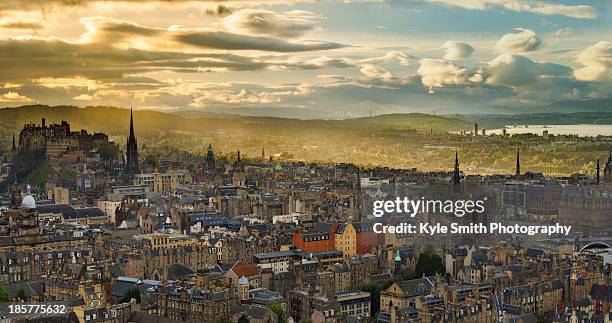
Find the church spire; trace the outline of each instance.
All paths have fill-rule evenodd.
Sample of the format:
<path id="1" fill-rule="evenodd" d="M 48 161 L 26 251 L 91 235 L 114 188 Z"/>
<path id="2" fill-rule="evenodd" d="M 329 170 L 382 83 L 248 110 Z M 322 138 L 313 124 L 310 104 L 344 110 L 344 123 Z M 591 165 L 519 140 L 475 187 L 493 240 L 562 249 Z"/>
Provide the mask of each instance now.
<path id="1" fill-rule="evenodd" d="M 262 146 L 261 159 L 265 161 L 266 157 L 265 159 L 265 146 Z"/>
<path id="2" fill-rule="evenodd" d="M 138 156 L 137 141 L 134 133 L 133 114 L 133 110 L 134 109 L 130 108 L 130 131 L 129 136 L 127 140 L 127 157 L 125 171 L 127 174 L 132 175 L 136 174 L 139 170 L 138 160 Z"/>
<path id="3" fill-rule="evenodd" d="M 520 155 L 520 148 L 517 148 L 516 163 L 516 167 L 515 176 L 517 176 L 517 177 L 521 175 Z"/>
<path id="4" fill-rule="evenodd" d="M 131 106 L 130 111 L 130 132 L 129 136 L 130 138 L 134 138 L 135 137 L 134 134 L 133 117 L 133 110 Z"/>
<path id="5" fill-rule="evenodd" d="M 458 156 L 458 152 L 456 150 L 455 155 L 455 164 L 453 178 L 453 185 L 458 186 L 460 183 L 460 173 Z"/>
<path id="6" fill-rule="evenodd" d="M 600 161 L 601 160 L 597 159 L 596 166 L 596 182 L 598 186 L 600 183 Z"/>

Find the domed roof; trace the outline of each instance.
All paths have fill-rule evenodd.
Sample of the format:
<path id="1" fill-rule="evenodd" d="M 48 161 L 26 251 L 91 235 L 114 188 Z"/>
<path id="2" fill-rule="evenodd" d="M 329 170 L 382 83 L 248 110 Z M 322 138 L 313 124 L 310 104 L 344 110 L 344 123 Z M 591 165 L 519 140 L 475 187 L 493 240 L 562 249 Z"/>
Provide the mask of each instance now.
<path id="1" fill-rule="evenodd" d="M 21 208 L 26 209 L 35 209 L 36 207 L 36 202 L 33 196 L 31 195 L 30 190 L 30 185 L 28 185 L 27 188 L 27 193 L 24 197 L 21 204 Z"/>
<path id="2" fill-rule="evenodd" d="M 244 276 L 243 275 L 240 279 L 239 277 L 238 284 L 241 285 L 248 285 L 249 283 L 248 279 Z"/>
<path id="3" fill-rule="evenodd" d="M 398 249 L 394 260 L 397 262 L 401 262 L 402 261 L 401 257 L 400 252 Z"/>

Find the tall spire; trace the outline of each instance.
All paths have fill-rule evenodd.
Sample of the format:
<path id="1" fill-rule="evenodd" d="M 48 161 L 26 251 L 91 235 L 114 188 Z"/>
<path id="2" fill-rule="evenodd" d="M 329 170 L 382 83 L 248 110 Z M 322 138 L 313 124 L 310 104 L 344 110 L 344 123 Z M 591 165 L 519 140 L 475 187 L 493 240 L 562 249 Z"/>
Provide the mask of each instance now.
<path id="1" fill-rule="evenodd" d="M 130 138 L 134 138 L 135 137 L 134 135 L 133 118 L 133 110 L 131 106 L 130 111 L 130 132 L 129 136 Z"/>
<path id="2" fill-rule="evenodd" d="M 265 160 L 265 146 L 262 146 L 261 159 L 264 160 Z"/>
<path id="3" fill-rule="evenodd" d="M 458 152 L 456 150 L 455 155 L 455 164 L 453 176 L 453 184 L 454 186 L 458 186 L 460 183 L 460 173 L 458 156 Z"/>
<path id="4" fill-rule="evenodd" d="M 129 136 L 127 142 L 127 157 L 125 171 L 127 174 L 132 175 L 136 174 L 139 170 L 137 141 L 134 133 L 133 116 L 133 110 L 131 106 L 130 111 L 130 131 Z"/>
<path id="5" fill-rule="evenodd" d="M 15 136 L 13 132 L 12 137 L 12 149 L 11 149 L 14 153 L 17 149 L 16 147 Z"/>
<path id="6" fill-rule="evenodd" d="M 598 186 L 600 183 L 600 161 L 601 160 L 597 159 L 596 166 L 596 182 Z"/>
<path id="7" fill-rule="evenodd" d="M 456 150 L 455 163 L 455 170 L 459 170 L 458 152 Z"/>
<path id="8" fill-rule="evenodd" d="M 520 148 L 517 148 L 516 163 L 516 169 L 515 174 L 516 176 L 520 176 L 521 174 L 520 157 Z"/>

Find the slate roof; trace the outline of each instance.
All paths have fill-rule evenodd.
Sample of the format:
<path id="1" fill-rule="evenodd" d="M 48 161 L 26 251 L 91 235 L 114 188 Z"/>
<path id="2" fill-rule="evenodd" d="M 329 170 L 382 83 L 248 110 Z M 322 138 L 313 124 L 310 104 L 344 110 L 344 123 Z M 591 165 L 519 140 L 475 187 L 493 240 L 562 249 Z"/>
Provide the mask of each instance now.
<path id="1" fill-rule="evenodd" d="M 96 207 L 79 208 L 75 208 L 70 205 L 66 204 L 51 204 L 47 205 L 37 205 L 37 212 L 40 214 L 60 214 L 66 219 L 81 219 L 85 218 L 106 217 L 105 213 Z"/>
<path id="2" fill-rule="evenodd" d="M 167 267 L 167 269 L 168 279 L 173 280 L 183 280 L 194 274 L 194 271 L 187 267 L 183 265 L 179 264 L 173 264 Z"/>
<path id="3" fill-rule="evenodd" d="M 236 310 L 236 313 L 243 313 L 252 318 L 259 319 L 264 319 L 266 315 L 270 310 L 269 309 L 257 306 L 252 306 L 246 305 L 242 304 L 244 305 L 239 305 Z"/>
<path id="4" fill-rule="evenodd" d="M 423 296 L 430 294 L 432 290 L 435 286 L 435 277 L 431 276 L 428 277 L 417 279 L 402 281 L 397 283 L 400 287 L 406 297 Z"/>
<path id="5" fill-rule="evenodd" d="M 531 258 L 537 258 L 543 256 L 544 256 L 545 253 L 544 250 L 533 248 L 528 248 L 526 252 L 525 251 L 525 256 Z"/>

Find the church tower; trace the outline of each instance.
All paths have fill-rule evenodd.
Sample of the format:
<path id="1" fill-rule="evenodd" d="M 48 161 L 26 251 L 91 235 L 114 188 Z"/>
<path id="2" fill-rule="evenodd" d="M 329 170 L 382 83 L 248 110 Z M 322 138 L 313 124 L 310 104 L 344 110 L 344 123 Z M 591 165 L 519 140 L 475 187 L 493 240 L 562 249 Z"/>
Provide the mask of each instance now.
<path id="1" fill-rule="evenodd" d="M 211 144 L 210 143 L 207 150 L 206 163 L 207 168 L 211 169 L 215 168 L 215 163 L 214 152 Z"/>
<path id="2" fill-rule="evenodd" d="M 244 168 L 244 166 L 241 159 L 241 155 L 240 150 L 237 150 L 237 154 L 235 163 L 234 164 L 234 169 L 242 171 Z"/>
<path id="3" fill-rule="evenodd" d="M 133 112 L 131 108 L 130 113 L 130 133 L 127 142 L 127 154 L 125 172 L 131 175 L 138 173 L 139 169 L 138 160 L 137 141 L 134 134 L 133 117 Z"/>

